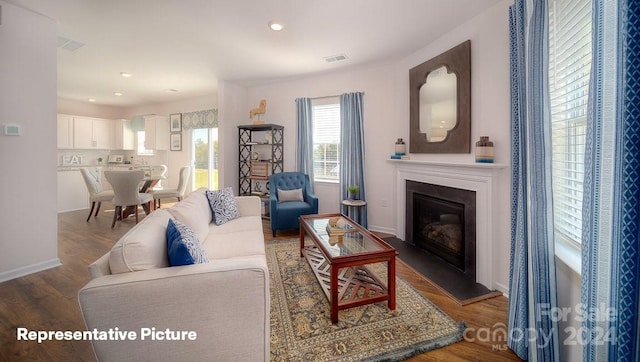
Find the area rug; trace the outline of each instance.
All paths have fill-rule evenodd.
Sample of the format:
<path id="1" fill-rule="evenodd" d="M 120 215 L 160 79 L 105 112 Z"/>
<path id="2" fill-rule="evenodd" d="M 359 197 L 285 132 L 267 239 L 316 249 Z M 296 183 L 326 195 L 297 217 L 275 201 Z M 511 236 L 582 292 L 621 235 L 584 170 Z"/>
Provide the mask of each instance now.
<path id="1" fill-rule="evenodd" d="M 329 303 L 305 258 L 300 257 L 298 241 L 267 244 L 266 249 L 267 260 L 270 273 L 271 309 L 271 361 L 392 361 L 404 359 L 461 340 L 465 324 L 456 322 L 400 278 L 396 276 L 396 311 L 390 311 L 384 302 L 339 311 L 339 323 L 331 324 Z M 369 269 L 381 277 L 386 274 L 386 265 L 377 263 Z"/>

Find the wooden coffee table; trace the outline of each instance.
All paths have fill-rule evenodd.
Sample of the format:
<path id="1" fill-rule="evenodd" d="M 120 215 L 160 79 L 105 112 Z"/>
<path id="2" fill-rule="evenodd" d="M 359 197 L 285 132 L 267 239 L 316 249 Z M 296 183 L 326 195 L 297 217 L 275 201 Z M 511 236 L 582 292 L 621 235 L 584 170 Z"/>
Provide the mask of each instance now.
<path id="1" fill-rule="evenodd" d="M 300 255 L 306 257 L 329 301 L 331 306 L 331 323 L 338 323 L 338 311 L 349 308 L 383 301 L 387 301 L 389 310 L 395 310 L 396 304 L 395 262 L 397 251 L 378 237 L 347 217 L 341 214 L 322 214 L 300 216 Z M 380 262 L 387 262 L 387 281 L 386 285 L 373 274 L 365 265 Z M 332 217 L 341 217 L 346 221 L 346 227 L 342 230 L 329 234 L 326 227 Z M 308 235 L 314 245 L 305 245 L 305 235 Z"/>

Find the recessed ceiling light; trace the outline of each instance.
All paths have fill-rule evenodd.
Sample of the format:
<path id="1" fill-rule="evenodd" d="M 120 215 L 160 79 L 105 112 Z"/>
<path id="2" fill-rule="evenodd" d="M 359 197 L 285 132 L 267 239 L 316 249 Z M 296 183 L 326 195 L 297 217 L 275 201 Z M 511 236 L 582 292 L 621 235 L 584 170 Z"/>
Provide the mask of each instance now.
<path id="1" fill-rule="evenodd" d="M 121 96 L 124 94 L 120 92 L 114 92 L 113 94 L 116 96 Z"/>
<path id="2" fill-rule="evenodd" d="M 121 72 L 120 75 L 125 78 L 129 78 L 133 76 L 131 75 L 133 74 L 125 72 Z"/>
<path id="3" fill-rule="evenodd" d="M 94 102 L 97 100 L 94 98 L 88 98 L 87 100 L 90 102 Z"/>
<path id="4" fill-rule="evenodd" d="M 284 27 L 284 26 L 281 22 L 273 20 L 271 21 L 269 21 L 268 25 L 271 30 L 276 31 L 281 31 Z"/>

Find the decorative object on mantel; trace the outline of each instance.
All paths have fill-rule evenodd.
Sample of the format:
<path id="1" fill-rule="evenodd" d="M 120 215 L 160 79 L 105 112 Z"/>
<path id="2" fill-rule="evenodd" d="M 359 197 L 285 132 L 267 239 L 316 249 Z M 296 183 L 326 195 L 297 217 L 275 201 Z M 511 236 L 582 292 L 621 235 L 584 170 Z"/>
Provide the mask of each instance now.
<path id="1" fill-rule="evenodd" d="M 264 121 L 260 119 L 260 115 L 262 115 L 266 113 L 266 100 L 262 99 L 260 102 L 259 107 L 250 110 L 250 118 L 253 118 L 254 116 L 258 116 L 257 120 L 253 121 L 253 124 L 256 125 L 264 124 Z"/>
<path id="2" fill-rule="evenodd" d="M 399 155 L 401 156 L 406 154 L 406 144 L 402 138 L 398 138 L 395 144 L 395 155 Z"/>
<path id="3" fill-rule="evenodd" d="M 402 138 L 398 138 L 395 144 L 395 153 L 389 157 L 392 159 L 409 159 L 409 155 L 406 154 L 406 144 Z"/>
<path id="4" fill-rule="evenodd" d="M 490 141 L 488 136 L 481 136 L 479 141 L 476 144 L 476 152 L 475 150 L 476 158 L 476 162 L 481 163 L 494 163 L 494 145 L 492 141 Z"/>
<path id="5" fill-rule="evenodd" d="M 471 61 L 470 39 L 424 63 L 410 69 L 410 134 L 409 153 L 470 153 L 471 143 Z M 443 92 L 434 88 L 441 87 L 440 83 L 446 83 L 444 87 L 450 92 Z M 446 99 L 439 99 L 443 93 L 451 93 Z"/>

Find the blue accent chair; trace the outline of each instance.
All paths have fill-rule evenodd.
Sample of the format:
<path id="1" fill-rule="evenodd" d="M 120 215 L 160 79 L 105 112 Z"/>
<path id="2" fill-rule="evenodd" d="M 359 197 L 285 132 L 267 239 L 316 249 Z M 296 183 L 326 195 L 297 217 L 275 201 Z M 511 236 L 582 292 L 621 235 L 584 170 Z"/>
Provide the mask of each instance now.
<path id="1" fill-rule="evenodd" d="M 311 193 L 310 181 L 308 175 L 300 172 L 284 172 L 271 175 L 269 180 L 270 202 L 270 209 L 271 227 L 274 238 L 277 230 L 295 229 L 299 228 L 299 215 L 318 214 L 318 198 Z M 284 190 L 302 189 L 302 194 L 305 201 L 295 201 L 279 202 L 277 189 Z"/>

